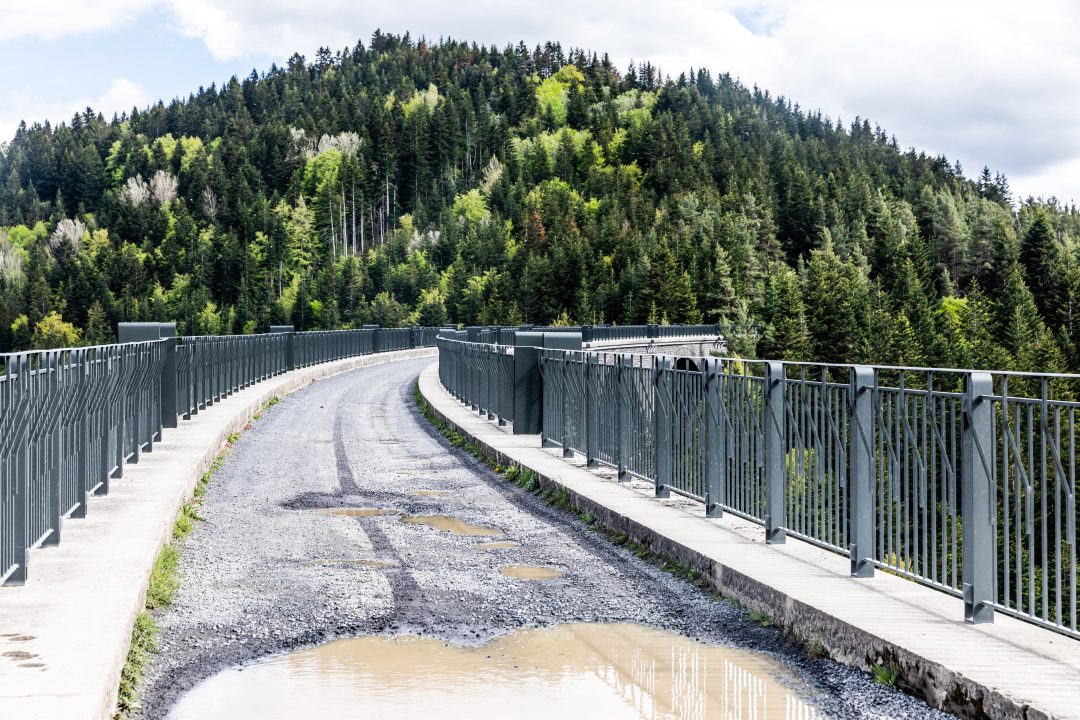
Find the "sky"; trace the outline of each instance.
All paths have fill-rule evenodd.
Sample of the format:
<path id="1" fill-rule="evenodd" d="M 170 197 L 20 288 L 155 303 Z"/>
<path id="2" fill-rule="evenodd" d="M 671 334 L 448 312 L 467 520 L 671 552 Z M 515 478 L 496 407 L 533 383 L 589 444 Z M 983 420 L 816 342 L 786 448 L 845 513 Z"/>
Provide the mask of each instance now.
<path id="1" fill-rule="evenodd" d="M 1067 204 L 1080 200 L 1080 40 L 1080 4 L 1066 0 L 1028 0 L 1023 3 L 981 0 L 596 0 L 588 3 L 566 0 L 482 2 L 467 0 L 0 0 L 0 142 L 12 137 L 20 120 L 58 122 L 89 106 L 110 116 L 163 99 L 184 97 L 201 86 L 264 70 L 298 52 L 310 58 L 321 45 L 337 50 L 368 40 L 375 29 L 436 40 L 449 37 L 502 47 L 522 40 L 531 46 L 548 40 L 607 53 L 621 67 L 648 60 L 673 77 L 693 67 L 731 73 L 749 87 L 755 85 L 848 124 L 859 115 L 895 135 L 900 145 L 959 161 L 970 178 L 985 166 L 1007 175 L 1015 196 L 1056 197 Z"/>

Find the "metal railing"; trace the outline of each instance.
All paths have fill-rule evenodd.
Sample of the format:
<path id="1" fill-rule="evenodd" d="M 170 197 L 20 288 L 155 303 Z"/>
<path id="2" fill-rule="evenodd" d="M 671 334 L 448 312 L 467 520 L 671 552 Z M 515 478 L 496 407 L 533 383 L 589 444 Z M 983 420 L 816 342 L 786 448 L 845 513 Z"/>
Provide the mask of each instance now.
<path id="1" fill-rule="evenodd" d="M 501 345 L 463 342 L 440 337 L 437 341 L 440 352 L 439 374 L 443 386 L 456 397 L 469 404 L 472 409 L 503 425 L 514 421 L 514 357 L 513 348 Z"/>
<path id="2" fill-rule="evenodd" d="M 186 419 L 238 391 L 293 368 L 379 352 L 435 345 L 438 328 L 367 329 L 360 330 L 227 336 L 190 336 L 81 348 L 0 354 L 0 557 L 0 584 L 25 584 L 30 553 L 34 548 L 59 544 L 64 519 L 85 517 L 89 496 L 107 494 L 111 479 L 122 477 L 125 463 L 137 463 L 142 452 L 152 452 L 164 426 L 174 426 L 177 417 Z"/>
<path id="3" fill-rule="evenodd" d="M 177 364 L 177 415 L 189 420 L 192 415 L 239 390 L 288 370 L 288 348 L 289 336 L 284 334 L 261 334 L 238 336 L 182 336 L 176 346 Z"/>
<path id="4" fill-rule="evenodd" d="M 707 338 L 723 337 L 721 326 L 716 324 L 684 325 L 654 325 L 623 325 L 619 326 L 603 325 L 547 326 L 524 325 L 517 327 L 471 327 L 464 329 L 469 341 L 512 346 L 515 341 L 515 332 L 528 331 L 552 333 L 579 333 L 584 343 L 636 340 Z"/>
<path id="5" fill-rule="evenodd" d="M 653 483 L 658 497 L 674 493 L 701 501 L 708 517 L 729 512 L 764 525 L 767 542 L 781 543 L 787 534 L 850 557 L 852 575 L 866 578 L 878 568 L 964 599 L 967 620 L 986 623 L 997 610 L 1079 638 L 1077 586 L 1077 424 L 1080 412 L 1080 376 L 802 363 L 543 349 L 538 353 L 543 389 L 541 443 L 585 456 L 587 464 L 617 467 L 619 478 L 637 477 Z M 440 371 L 445 387 L 473 404 L 478 377 L 490 376 L 483 344 L 440 341 Z"/>

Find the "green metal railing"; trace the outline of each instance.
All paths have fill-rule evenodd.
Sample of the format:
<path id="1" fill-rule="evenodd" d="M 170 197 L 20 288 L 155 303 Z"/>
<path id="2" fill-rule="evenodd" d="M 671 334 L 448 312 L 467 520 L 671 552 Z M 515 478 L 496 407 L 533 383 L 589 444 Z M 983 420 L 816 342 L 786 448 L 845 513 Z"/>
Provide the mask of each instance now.
<path id="1" fill-rule="evenodd" d="M 701 501 L 710 518 L 728 512 L 764 525 L 766 542 L 781 543 L 789 535 L 850 557 L 853 577 L 869 577 L 879 568 L 963 599 L 969 622 L 991 622 L 996 610 L 1078 638 L 1077 491 L 1077 423 L 1080 419 L 1080 376 L 902 367 L 839 365 L 536 348 L 542 386 L 540 443 L 584 456 L 588 465 L 617 467 L 619 480 L 635 477 L 652 483 L 658 497 L 674 493 Z M 446 389 L 472 406 L 495 379 L 487 359 L 498 347 L 446 338 L 440 341 L 440 376 Z M 498 391 L 513 397 L 512 385 Z"/>
<path id="2" fill-rule="evenodd" d="M 153 322 L 151 340 L 93 347 L 0 354 L 3 370 L 0 374 L 0 584 L 19 585 L 26 582 L 29 557 L 34 548 L 59 544 L 65 519 L 85 517 L 90 496 L 107 494 L 111 479 L 122 477 L 125 464 L 138 462 L 141 453 L 152 451 L 164 427 L 176 427 L 178 418 L 186 419 L 242 389 L 292 369 L 367 354 L 435 345 L 438 328 L 387 329 L 372 327 L 359 330 L 293 333 L 289 327 L 280 332 L 256 335 L 164 337 Z"/>

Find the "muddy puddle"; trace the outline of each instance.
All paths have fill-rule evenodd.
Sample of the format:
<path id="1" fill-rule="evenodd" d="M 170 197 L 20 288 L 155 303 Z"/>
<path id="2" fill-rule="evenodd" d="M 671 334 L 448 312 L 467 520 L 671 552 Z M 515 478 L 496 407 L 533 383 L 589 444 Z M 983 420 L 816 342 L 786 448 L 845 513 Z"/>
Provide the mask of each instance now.
<path id="1" fill-rule="evenodd" d="M 520 543 L 513 541 L 494 541 L 492 542 L 484 542 L 475 544 L 474 547 L 478 549 L 487 550 L 498 550 L 516 548 L 521 547 Z"/>
<path id="2" fill-rule="evenodd" d="M 479 648 L 460 648 L 429 637 L 368 637 L 342 640 L 223 672 L 203 682 L 182 697 L 169 716 L 173 720 L 237 720 L 391 718 L 398 720 L 457 717 L 479 720 L 574 718 L 697 720 L 738 718 L 813 720 L 818 712 L 777 679 L 791 675 L 775 661 L 746 651 L 707 645 L 657 629 L 625 624 L 574 624 L 507 635 Z"/>
<path id="3" fill-rule="evenodd" d="M 363 508 L 342 507 L 338 508 L 327 508 L 321 509 L 318 511 L 327 514 L 351 517 L 370 517 L 392 515 L 400 514 L 398 510 L 382 508 Z"/>
<path id="4" fill-rule="evenodd" d="M 459 535 L 468 536 L 493 536 L 502 535 L 502 531 L 497 528 L 473 524 L 449 516 L 434 515 L 430 516 L 402 516 L 401 522 L 409 524 L 421 524 L 428 525 L 439 530 L 446 531 Z"/>
<path id="5" fill-rule="evenodd" d="M 500 573 L 505 576 L 515 578 L 529 580 L 548 580 L 561 577 L 565 571 L 555 568 L 542 566 L 520 565 L 505 565 L 500 568 Z"/>

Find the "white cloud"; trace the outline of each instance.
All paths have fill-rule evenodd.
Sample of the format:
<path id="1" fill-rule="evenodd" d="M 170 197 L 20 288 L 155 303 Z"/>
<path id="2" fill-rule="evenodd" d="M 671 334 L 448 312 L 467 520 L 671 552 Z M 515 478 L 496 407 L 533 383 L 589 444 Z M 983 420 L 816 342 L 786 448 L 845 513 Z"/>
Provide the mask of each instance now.
<path id="1" fill-rule="evenodd" d="M 50 0 L 46 2 L 30 0 L 7 0 L 0 5 L 0 41 L 23 37 L 34 37 L 50 40 L 70 35 L 87 33 L 110 29 L 130 23 L 143 11 L 156 4 L 157 0 Z"/>
<path id="2" fill-rule="evenodd" d="M 21 93 L 10 94 L 0 106 L 0 137 L 6 140 L 13 137 L 20 121 L 25 120 L 28 125 L 47 120 L 54 123 L 70 120 L 73 115 L 90 107 L 110 119 L 114 114 L 130 112 L 133 107 L 145 107 L 151 100 L 141 86 L 127 78 L 116 78 L 96 97 L 85 96 L 58 100 L 43 98 Z"/>

